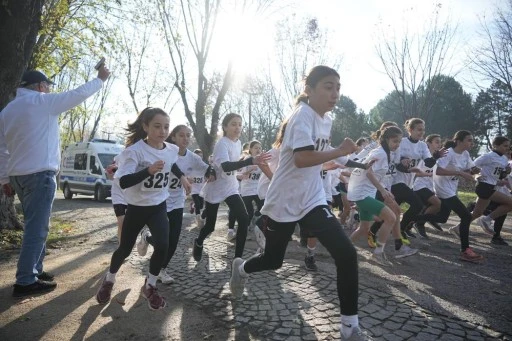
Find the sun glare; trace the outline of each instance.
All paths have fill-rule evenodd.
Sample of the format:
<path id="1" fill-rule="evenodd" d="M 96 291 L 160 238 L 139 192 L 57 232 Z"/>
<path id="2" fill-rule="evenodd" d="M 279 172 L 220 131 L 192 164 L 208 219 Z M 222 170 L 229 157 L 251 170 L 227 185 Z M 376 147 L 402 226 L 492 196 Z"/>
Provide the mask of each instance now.
<path id="1" fill-rule="evenodd" d="M 233 61 L 235 74 L 239 77 L 249 76 L 253 73 L 267 65 L 269 56 L 273 47 L 273 24 L 253 14 L 221 13 L 218 18 L 216 39 L 212 47 L 214 51 L 215 59 L 220 67 L 225 66 L 229 60 Z"/>

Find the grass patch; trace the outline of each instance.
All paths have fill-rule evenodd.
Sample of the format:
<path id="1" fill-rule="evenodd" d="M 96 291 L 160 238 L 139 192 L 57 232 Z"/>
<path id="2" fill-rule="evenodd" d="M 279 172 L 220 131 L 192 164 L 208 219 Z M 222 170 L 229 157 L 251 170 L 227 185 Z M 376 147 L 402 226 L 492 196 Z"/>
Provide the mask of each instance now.
<path id="1" fill-rule="evenodd" d="M 56 218 L 52 218 L 50 221 L 50 228 L 47 240 L 47 246 L 51 246 L 57 244 L 61 241 L 72 235 L 75 229 L 73 223 L 63 220 Z M 23 231 L 19 230 L 9 230 L 5 229 L 0 232 L 0 249 L 16 249 L 21 247 L 21 244 L 23 235 Z"/>

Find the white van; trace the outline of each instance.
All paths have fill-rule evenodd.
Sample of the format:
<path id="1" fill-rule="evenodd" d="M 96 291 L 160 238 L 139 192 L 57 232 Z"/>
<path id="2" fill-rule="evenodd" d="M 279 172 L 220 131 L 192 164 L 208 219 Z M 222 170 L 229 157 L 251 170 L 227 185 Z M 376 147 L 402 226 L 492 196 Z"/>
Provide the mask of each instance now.
<path id="1" fill-rule="evenodd" d="M 113 161 L 114 157 L 122 152 L 125 146 L 118 144 L 114 141 L 106 140 L 94 139 L 90 142 L 80 142 L 67 146 L 63 151 L 61 168 L 59 178 L 59 185 L 66 199 L 70 199 L 76 194 L 94 195 L 94 200 L 103 201 L 111 195 L 111 181 L 107 177 L 105 170 Z"/>

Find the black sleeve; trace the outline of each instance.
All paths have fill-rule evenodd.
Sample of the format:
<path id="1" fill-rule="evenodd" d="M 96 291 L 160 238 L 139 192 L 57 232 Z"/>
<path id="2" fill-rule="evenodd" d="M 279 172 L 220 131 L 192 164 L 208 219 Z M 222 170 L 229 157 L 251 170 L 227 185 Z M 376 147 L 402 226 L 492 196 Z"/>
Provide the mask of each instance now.
<path id="1" fill-rule="evenodd" d="M 410 173 L 409 169 L 401 163 L 397 163 L 399 164 L 396 164 L 396 170 L 397 170 L 403 173 Z"/>
<path id="2" fill-rule="evenodd" d="M 362 163 L 357 162 L 353 160 L 348 160 L 346 164 L 344 165 L 351 168 L 355 168 L 366 169 L 366 165 Z"/>
<path id="3" fill-rule="evenodd" d="M 229 172 L 237 170 L 244 167 L 252 165 L 253 160 L 252 156 L 248 158 L 240 161 L 235 161 L 233 162 L 227 161 L 221 164 L 222 170 L 225 172 Z"/>
<path id="4" fill-rule="evenodd" d="M 181 170 L 177 165 L 178 164 L 174 163 L 171 168 L 171 172 L 179 179 L 183 176 L 184 176 L 184 174 Z"/>
<path id="5" fill-rule="evenodd" d="M 293 153 L 303 151 L 314 151 L 315 149 L 313 145 L 309 145 L 311 146 L 308 146 L 297 148 L 293 150 Z"/>
<path id="6" fill-rule="evenodd" d="M 136 173 L 128 174 L 123 176 L 119 179 L 119 183 L 121 188 L 124 189 L 131 187 L 141 182 L 148 177 L 151 176 L 149 172 L 148 168 L 144 168 L 144 169 Z"/>
<path id="7" fill-rule="evenodd" d="M 214 167 L 209 166 L 208 167 L 205 173 L 204 177 L 208 178 L 209 177 L 213 175 L 215 178 L 216 174 L 216 173 L 214 169 L 212 168 Z"/>
<path id="8" fill-rule="evenodd" d="M 434 166 L 436 163 L 436 159 L 435 157 L 431 157 L 431 158 L 424 159 L 424 163 L 426 167 L 430 168 L 434 167 Z"/>

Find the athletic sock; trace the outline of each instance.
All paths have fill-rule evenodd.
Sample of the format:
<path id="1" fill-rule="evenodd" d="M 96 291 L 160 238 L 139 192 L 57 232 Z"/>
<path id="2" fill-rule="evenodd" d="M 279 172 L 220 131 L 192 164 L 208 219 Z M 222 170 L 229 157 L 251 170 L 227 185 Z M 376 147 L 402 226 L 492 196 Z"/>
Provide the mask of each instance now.
<path id="1" fill-rule="evenodd" d="M 307 247 L 307 256 L 310 257 L 314 256 L 315 254 L 316 247 L 310 248 L 308 245 Z"/>
<path id="2" fill-rule="evenodd" d="M 108 271 L 106 275 L 106 281 L 110 282 L 115 283 L 116 278 L 115 280 L 116 275 L 115 273 L 111 273 Z"/>
<path id="3" fill-rule="evenodd" d="M 377 247 L 375 248 L 374 253 L 379 254 L 384 252 L 385 243 L 377 243 Z"/>
<path id="4" fill-rule="evenodd" d="M 150 274 L 148 274 L 146 286 L 149 290 L 149 285 L 153 286 L 151 287 L 156 287 L 157 283 L 158 275 L 157 276 Z"/>
<path id="5" fill-rule="evenodd" d="M 358 327 L 359 324 L 358 319 L 358 315 L 351 315 L 349 316 L 345 315 L 341 315 L 341 332 L 345 338 L 349 338 L 352 334 L 354 328 Z"/>
<path id="6" fill-rule="evenodd" d="M 395 242 L 395 250 L 399 250 L 403 244 L 401 239 L 395 239 L 394 244 Z"/>

